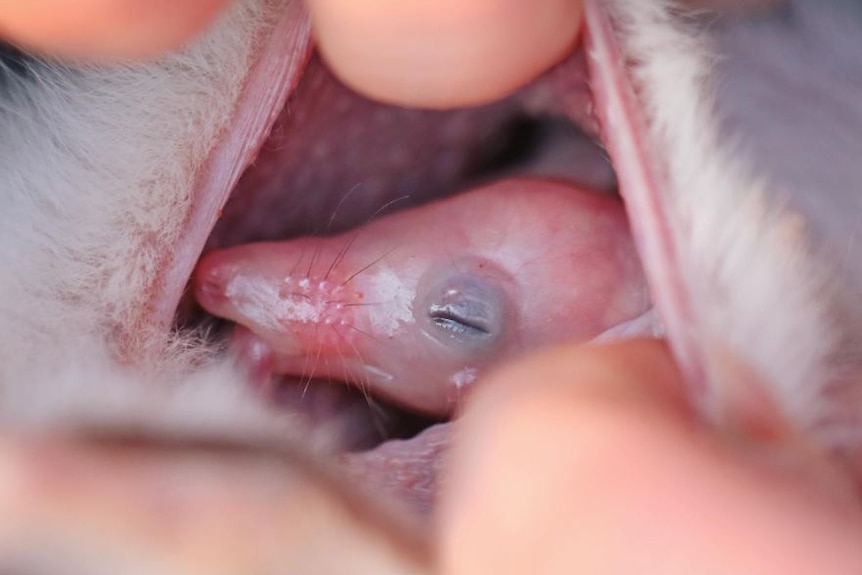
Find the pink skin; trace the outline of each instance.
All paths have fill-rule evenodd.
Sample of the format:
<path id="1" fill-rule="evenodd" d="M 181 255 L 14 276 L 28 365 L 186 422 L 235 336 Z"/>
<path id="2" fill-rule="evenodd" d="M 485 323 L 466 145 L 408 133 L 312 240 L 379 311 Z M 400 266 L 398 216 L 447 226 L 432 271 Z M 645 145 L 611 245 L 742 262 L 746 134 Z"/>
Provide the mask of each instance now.
<path id="1" fill-rule="evenodd" d="M 260 351 L 260 341 L 240 332 L 243 347 L 255 348 L 255 367 L 279 374 L 342 379 L 415 410 L 438 415 L 449 414 L 467 386 L 488 366 L 529 348 L 564 339 L 586 341 L 649 310 L 650 303 L 622 209 L 616 200 L 550 180 L 501 181 L 462 195 L 377 220 L 359 230 L 329 238 L 312 237 L 274 243 L 250 244 L 210 253 L 199 264 L 193 283 L 197 299 L 209 312 L 244 326 L 271 349 L 271 355 Z"/>

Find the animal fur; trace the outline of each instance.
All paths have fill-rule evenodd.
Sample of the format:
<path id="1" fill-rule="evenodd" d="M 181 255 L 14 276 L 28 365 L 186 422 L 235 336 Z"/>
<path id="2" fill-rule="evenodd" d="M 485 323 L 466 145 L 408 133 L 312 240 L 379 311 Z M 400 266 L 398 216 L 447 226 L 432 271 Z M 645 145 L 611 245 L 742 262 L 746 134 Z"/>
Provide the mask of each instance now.
<path id="1" fill-rule="evenodd" d="M 256 50 L 284 5 L 266 0 L 238 1 L 210 33 L 187 50 L 156 63 L 101 68 L 65 66 L 55 62 L 31 61 L 24 76 L 9 75 L 0 104 L 0 195 L 0 263 L 8 271 L 0 277 L 0 414 L 5 431 L 22 427 L 61 431 L 81 424 L 166 429 L 175 434 L 223 434 L 262 438 L 283 424 L 235 386 L 238 376 L 231 365 L 216 359 L 194 336 L 170 336 L 157 330 L 141 329 L 136 342 L 147 354 L 145 363 L 118 362 L 111 342 L 116 333 L 133 333 L 152 285 L 160 255 L 173 246 L 189 213 L 195 176 L 224 129 L 241 94 L 243 79 Z M 727 120 L 746 116 L 720 106 L 716 98 L 733 78 L 715 57 L 721 36 L 709 36 L 698 20 L 681 21 L 663 0 L 616 0 L 611 3 L 627 55 L 636 56 L 635 78 L 651 124 L 651 143 L 662 152 L 685 286 L 696 302 L 696 336 L 705 348 L 726 347 L 751 365 L 791 421 L 828 445 L 858 441 L 861 401 L 848 402 L 859 341 L 855 291 L 847 286 L 844 264 L 838 265 L 820 240 L 812 242 L 791 195 L 776 192 L 780 163 L 768 173 L 751 153 L 752 142 L 727 130 Z M 821 39 L 831 46 L 857 45 L 858 27 L 835 26 Z M 816 0 L 797 0 L 795 17 L 814 24 L 827 22 L 829 11 L 813 9 Z M 783 77 L 816 72 L 814 54 L 801 70 L 779 61 Z M 722 366 L 713 362 L 707 366 L 715 381 L 722 382 Z M 849 170 L 848 190 L 862 179 L 856 170 Z M 772 81 L 767 73 L 745 81 Z"/>
<path id="2" fill-rule="evenodd" d="M 661 191 L 669 205 L 669 218 L 680 270 L 691 303 L 692 337 L 697 341 L 709 387 L 700 405 L 710 417 L 721 418 L 735 408 L 725 387 L 740 385 L 730 379 L 752 377 L 746 384 L 761 385 L 793 426 L 829 447 L 858 434 L 862 404 L 847 399 L 858 394 L 852 370 L 858 367 L 859 320 L 857 290 L 845 270 L 862 267 L 846 261 L 836 262 L 825 238 L 811 231 L 810 199 L 802 203 L 793 199 L 818 197 L 816 204 L 844 204 L 844 213 L 833 212 L 825 227 L 849 219 L 852 231 L 862 211 L 853 193 L 814 184 L 816 177 L 788 181 L 782 174 L 795 172 L 802 149 L 819 174 L 834 172 L 836 161 L 846 177 L 845 190 L 854 188 L 862 175 L 856 162 L 840 162 L 846 150 L 823 148 L 823 141 L 834 141 L 834 125 L 822 116 L 860 117 L 858 105 L 826 110 L 818 103 L 836 90 L 836 84 L 823 77 L 854 78 L 862 67 L 857 57 L 834 63 L 834 50 L 858 44 L 859 19 L 852 25 L 838 24 L 848 7 L 832 1 L 829 9 L 809 0 L 790 1 L 780 16 L 717 25 L 713 20 L 682 19 L 669 3 L 619 0 L 613 10 L 626 53 L 633 56 L 633 76 L 650 125 L 650 147 L 657 151 L 668 189 Z M 770 140 L 774 126 L 799 126 L 801 116 L 809 129 L 783 135 L 783 147 L 761 147 L 755 156 L 751 142 Z M 745 98 L 760 88 L 772 94 L 769 103 Z M 816 43 L 812 40 L 806 29 L 819 31 Z M 780 153 L 791 146 L 797 147 L 796 153 Z M 847 79 L 840 90 L 852 90 Z"/>
<path id="3" fill-rule="evenodd" d="M 188 218 L 196 176 L 231 117 L 256 49 L 284 5 L 266 0 L 246 0 L 235 3 L 210 33 L 187 50 L 157 63 L 78 68 L 49 61 L 28 60 L 24 74 L 8 74 L 0 109 L 0 168 L 3 206 L 0 233 L 0 264 L 8 270 L 0 279 L 0 314 L 5 328 L 0 336 L 0 379 L 4 400 L 0 405 L 4 421 L 70 422 L 75 417 L 145 420 L 162 411 L 151 387 L 169 388 L 175 398 L 196 395 L 181 402 L 210 417 L 251 420 L 252 400 L 233 389 L 239 379 L 231 364 L 206 361 L 210 354 L 196 337 L 178 338 L 139 323 L 164 253 L 170 252 Z M 116 361 L 112 341 L 116 336 L 131 334 L 146 363 L 132 357 L 125 367 Z M 188 375 L 203 364 L 206 374 Z M 180 384 L 186 376 L 199 383 Z"/>

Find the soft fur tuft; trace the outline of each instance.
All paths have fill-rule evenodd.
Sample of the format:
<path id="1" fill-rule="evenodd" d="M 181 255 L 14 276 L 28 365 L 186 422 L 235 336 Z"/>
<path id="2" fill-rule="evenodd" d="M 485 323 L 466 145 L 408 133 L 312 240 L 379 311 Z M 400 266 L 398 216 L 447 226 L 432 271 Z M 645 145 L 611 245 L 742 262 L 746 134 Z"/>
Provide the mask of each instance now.
<path id="1" fill-rule="evenodd" d="M 271 425 L 272 419 L 253 397 L 238 390 L 241 379 L 230 365 L 211 364 L 209 351 L 196 339 L 170 335 L 142 323 L 165 253 L 170 253 L 188 219 L 197 174 L 230 120 L 257 48 L 285 6 L 279 0 L 244 0 L 235 2 L 214 28 L 186 50 L 154 63 L 104 67 L 68 67 L 56 62 L 28 60 L 24 74 L 6 74 L 0 121 L 5 138 L 0 143 L 0 167 L 3 209 L 0 230 L 0 264 L 8 270 L 0 279 L 0 314 L 4 329 L 0 339 L 0 412 L 5 423 L 70 425 L 76 420 L 92 425 L 109 420 L 130 425 L 165 423 L 168 428 L 201 428 L 209 417 L 212 427 L 248 424 L 252 430 Z M 127 347 L 153 353 L 144 359 L 127 356 L 121 366 L 112 345 L 118 335 L 137 338 Z"/>
<path id="2" fill-rule="evenodd" d="M 173 338 L 139 325 L 158 275 L 159 258 L 177 242 L 191 207 L 194 179 L 231 117 L 259 42 L 284 6 L 279 0 L 244 0 L 235 3 L 216 28 L 188 50 L 157 63 L 122 67 L 73 69 L 49 61 L 32 64 L 24 78 L 10 76 L 0 115 L 0 129 L 10 136 L 0 143 L 0 169 L 4 207 L 0 229 L 0 259 L 8 271 L 0 280 L 0 313 L 5 329 L 0 338 L 0 383 L 4 388 L 6 418 L 27 420 L 27 402 L 44 406 L 45 419 L 75 419 L 63 413 L 85 413 L 96 420 L 101 406 L 129 415 L 141 389 L 122 399 L 101 388 L 114 378 L 138 389 L 158 379 L 210 378 L 230 396 L 231 367 L 211 367 L 207 352 L 195 339 Z M 809 181 L 795 197 L 776 176 L 783 161 L 800 161 L 800 154 L 777 154 L 777 168 L 749 156 L 758 141 L 726 130 L 736 119 L 738 129 L 758 118 L 724 107 L 727 118 L 717 114 L 716 91 L 734 78 L 714 57 L 720 38 L 731 38 L 724 50 L 744 66 L 763 30 L 707 38 L 695 20 L 682 22 L 670 3 L 659 0 L 615 0 L 611 5 L 628 54 L 636 56 L 635 79 L 652 125 L 652 145 L 663 151 L 682 270 L 696 309 L 697 339 L 715 360 L 707 366 L 717 382 L 728 375 L 719 350 L 744 359 L 793 422 L 833 443 L 840 437 L 859 439 L 860 406 L 850 374 L 858 357 L 857 290 L 845 288 L 850 262 L 836 261 L 826 246 L 823 219 L 815 214 L 813 227 L 795 213 L 813 204 L 796 201 L 814 194 Z M 793 2 L 794 17 L 819 33 L 826 47 L 821 58 L 798 46 L 798 61 L 829 80 L 853 68 L 858 26 L 841 26 L 836 9 L 852 10 L 851 3 L 831 0 L 827 11 L 813 0 Z M 119 333 L 136 335 L 131 349 L 159 349 L 145 374 L 117 366 L 108 344 Z M 39 398 L 40 390 L 63 386 L 64 373 L 69 381 L 65 399 Z M 799 72 L 782 59 L 766 68 L 789 79 Z M 832 72 L 813 69 L 825 58 L 833 58 Z M 860 212 L 853 200 L 843 209 L 854 219 Z M 232 402 L 215 399 L 215 412 Z M 734 55 L 734 45 L 754 47 Z M 853 164 L 847 176 L 858 175 Z"/>
<path id="3" fill-rule="evenodd" d="M 230 117 L 266 19 L 271 17 L 266 1 L 237 2 L 217 28 L 189 50 L 157 63 L 103 68 L 70 68 L 51 62 L 35 63 L 29 76 L 8 87 L 9 95 L 0 114 L 3 132 L 9 136 L 0 143 L 0 171 L 3 175 L 3 225 L 0 229 L 0 260 L 9 271 L 0 281 L 0 315 L 6 323 L 0 346 L 1 369 L 18 373 L 20 360 L 79 339 L 102 338 L 106 330 L 119 330 L 136 319 L 155 278 L 160 257 L 176 240 L 189 208 L 195 175 Z"/>
<path id="4" fill-rule="evenodd" d="M 705 32 L 696 20 L 682 21 L 670 3 L 621 0 L 614 3 L 616 24 L 623 30 L 624 50 L 633 57 L 635 81 L 651 124 L 651 144 L 661 152 L 671 206 L 670 216 L 684 281 L 694 309 L 695 338 L 704 353 L 706 374 L 712 388 L 704 408 L 715 417 L 724 417 L 729 392 L 720 387 L 749 383 L 765 385 L 781 411 L 798 427 L 832 444 L 840 427 L 858 425 L 862 404 L 846 405 L 847 394 L 835 394 L 834 386 L 853 387 L 856 382 L 847 378 L 848 361 L 855 354 L 845 347 L 859 333 L 856 310 L 844 306 L 850 300 L 841 275 L 810 231 L 810 223 L 774 178 L 793 157 L 778 157 L 778 165 L 770 165 L 741 144 L 742 134 L 728 131 L 715 96 L 718 83 L 742 80 L 733 74 L 722 75 L 722 61 L 715 59 L 717 35 Z M 813 9 L 814 2 L 798 1 L 789 9 L 808 21 L 832 17 Z M 766 122 L 780 122 L 780 109 L 754 108 L 744 100 L 735 102 Z M 725 52 L 733 64 L 759 63 L 760 51 Z M 812 62 L 823 62 L 830 48 L 851 40 L 843 33 L 827 39 L 821 59 L 811 58 Z M 761 83 L 775 82 L 775 78 L 761 70 Z M 746 366 L 734 365 L 730 357 L 740 358 Z M 784 57 L 781 64 L 792 67 L 795 62 Z M 795 69 L 794 74 L 804 76 L 805 70 Z M 805 187 L 797 193 L 814 193 Z M 821 85 L 824 92 L 835 88 Z"/>

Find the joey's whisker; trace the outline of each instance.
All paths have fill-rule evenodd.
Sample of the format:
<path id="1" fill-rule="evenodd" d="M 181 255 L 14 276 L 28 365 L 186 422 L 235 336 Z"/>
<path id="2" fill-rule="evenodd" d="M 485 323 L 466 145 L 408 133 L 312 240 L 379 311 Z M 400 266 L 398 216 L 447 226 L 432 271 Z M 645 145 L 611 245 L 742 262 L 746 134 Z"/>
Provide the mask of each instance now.
<path id="1" fill-rule="evenodd" d="M 363 184 L 360 182 L 351 187 L 342 197 L 334 209 L 326 225 L 326 231 L 331 232 L 335 220 L 340 210 L 348 199 L 358 190 L 362 188 Z"/>
<path id="2" fill-rule="evenodd" d="M 410 195 L 405 195 L 392 200 L 386 203 L 379 208 L 367 219 L 363 225 L 358 227 L 357 230 L 339 251 L 324 276 L 324 280 L 328 278 L 332 272 L 344 259 L 351 248 L 356 242 L 366 225 L 367 225 L 376 218 L 384 211 L 395 204 L 402 201 L 409 199 Z"/>
<path id="3" fill-rule="evenodd" d="M 294 262 L 294 263 L 287 277 L 293 277 L 302 260 L 304 251 L 303 253 L 302 250 L 300 253 Z"/>
<path id="4" fill-rule="evenodd" d="M 358 270 L 346 279 L 341 285 L 343 287 L 347 285 L 357 277 L 366 271 L 379 263 L 394 252 L 398 248 L 394 247 L 389 250 L 368 264 L 364 266 Z"/>
<path id="5" fill-rule="evenodd" d="M 371 420 L 380 439 L 385 440 L 389 437 L 385 425 L 388 415 L 386 411 L 375 398 L 368 396 L 366 402 L 370 409 L 372 417 Z"/>
<path id="6" fill-rule="evenodd" d="M 327 271 L 322 279 L 327 280 L 332 272 L 343 260 L 350 249 L 355 243 L 362 230 L 360 227 L 342 247 L 336 255 L 329 267 Z"/>
<path id="7" fill-rule="evenodd" d="M 314 375 L 320 362 L 320 360 L 322 353 L 323 344 L 321 342 L 317 347 L 317 351 L 315 359 L 312 365 L 311 371 L 309 373 L 308 378 L 302 390 L 301 396 L 303 400 L 313 380 Z"/>
<path id="8" fill-rule="evenodd" d="M 389 201 L 376 210 L 366 221 L 365 224 L 369 223 L 379 216 L 380 216 L 382 212 L 394 205 L 405 200 L 409 200 L 411 196 L 407 194 Z"/>
<path id="9" fill-rule="evenodd" d="M 357 376 L 350 364 L 340 344 L 336 344 L 336 349 L 342 361 L 342 365 L 344 369 L 347 382 L 357 387 L 367 400 L 368 393 L 365 391 L 370 385 L 370 381 L 363 379 L 364 375 Z M 336 331 L 340 338 L 343 338 L 343 335 Z"/>
<path id="10" fill-rule="evenodd" d="M 368 401 L 370 397 L 370 381 L 365 374 L 357 378 L 351 374 L 351 377 L 355 380 L 354 382 L 360 390 L 364 398 Z M 341 341 L 345 342 L 353 351 L 357 358 L 359 358 L 360 362 L 364 365 L 365 361 L 361 353 L 349 339 L 345 337 L 343 333 L 334 326 L 332 326 Z M 349 369 L 346 366 L 350 363 L 345 361 L 345 369 Z"/>
<path id="11" fill-rule="evenodd" d="M 312 255 L 311 259 L 309 263 L 308 268 L 306 275 L 307 278 L 311 278 L 312 276 L 313 267 L 322 252 L 323 242 L 317 242 L 317 245 Z"/>
<path id="12" fill-rule="evenodd" d="M 343 325 L 358 332 L 375 341 L 379 343 L 384 343 L 380 338 L 370 333 L 359 328 L 355 325 L 350 323 L 345 322 Z"/>

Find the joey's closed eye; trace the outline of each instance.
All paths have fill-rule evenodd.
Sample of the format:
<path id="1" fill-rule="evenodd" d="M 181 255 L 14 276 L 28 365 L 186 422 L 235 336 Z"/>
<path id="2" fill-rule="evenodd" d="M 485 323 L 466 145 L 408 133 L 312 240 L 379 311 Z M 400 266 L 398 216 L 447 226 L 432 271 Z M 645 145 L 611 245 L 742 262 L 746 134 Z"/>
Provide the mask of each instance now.
<path id="1" fill-rule="evenodd" d="M 467 273 L 459 273 L 436 282 L 423 298 L 421 310 L 427 319 L 426 331 L 435 338 L 445 343 L 470 348 L 488 346 L 498 341 L 506 330 L 508 318 L 505 294 L 493 278 Z"/>
<path id="2" fill-rule="evenodd" d="M 476 337 L 486 337 L 492 335 L 492 325 L 493 319 L 491 315 L 494 311 L 489 309 L 486 302 L 460 297 L 461 295 L 454 292 L 449 292 L 452 300 L 445 303 L 432 304 L 428 313 L 433 323 L 441 328 L 450 332 L 454 335 Z"/>

